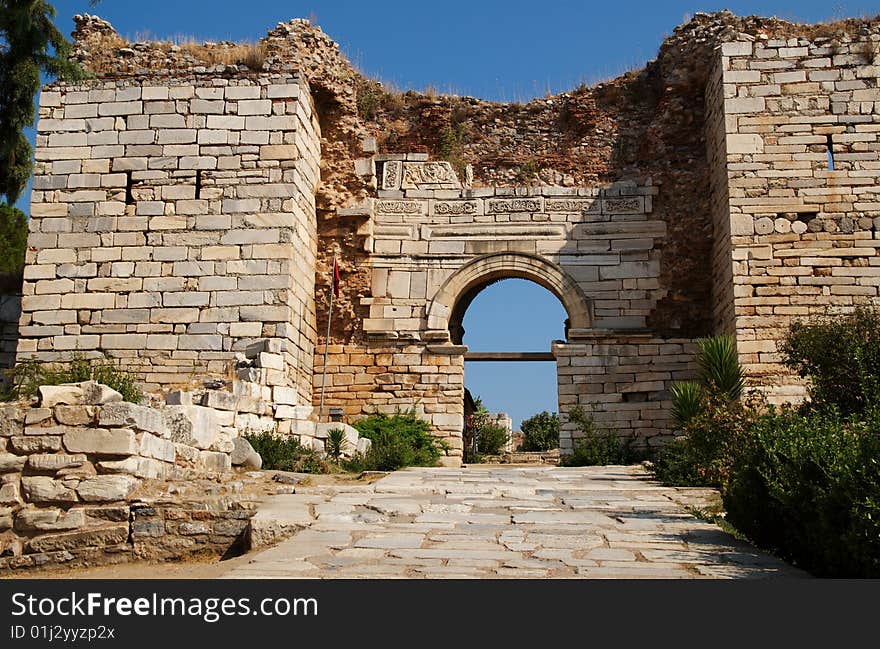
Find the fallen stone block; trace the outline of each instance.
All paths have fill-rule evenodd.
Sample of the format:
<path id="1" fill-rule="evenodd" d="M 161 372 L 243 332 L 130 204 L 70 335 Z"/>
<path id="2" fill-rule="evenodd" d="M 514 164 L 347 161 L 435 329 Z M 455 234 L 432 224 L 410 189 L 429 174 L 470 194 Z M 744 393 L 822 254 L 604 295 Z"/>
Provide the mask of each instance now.
<path id="1" fill-rule="evenodd" d="M 83 390 L 80 384 L 64 384 L 53 386 L 40 386 L 38 390 L 40 395 L 40 402 L 42 407 L 47 408 L 51 408 L 59 404 L 72 405 L 80 405 L 84 403 L 84 397 Z"/>
<path id="2" fill-rule="evenodd" d="M 356 449 L 356 453 L 360 455 L 366 455 L 371 450 L 372 446 L 372 441 L 368 438 L 364 437 L 360 437 L 357 442 Z"/>
<path id="3" fill-rule="evenodd" d="M 68 452 L 77 452 L 100 455 L 133 455 L 137 453 L 137 443 L 134 432 L 129 429 L 112 429 L 91 428 L 72 430 L 64 435 L 64 445 Z"/>
<path id="4" fill-rule="evenodd" d="M 123 426 L 164 436 L 168 433 L 165 419 L 161 411 L 147 407 L 125 402 L 108 404 L 101 408 L 98 414 L 98 422 L 99 426 L 118 427 Z"/>
<path id="5" fill-rule="evenodd" d="M 126 499 L 140 484 L 140 480 L 129 475 L 122 474 L 118 475 L 103 475 L 88 479 L 79 484 L 76 490 L 80 497 L 87 502 L 108 502 Z"/>
<path id="6" fill-rule="evenodd" d="M 212 409 L 199 406 L 167 406 L 163 411 L 171 442 L 186 444 L 202 449 L 209 449 L 217 439 L 217 426 Z"/>
<path id="7" fill-rule="evenodd" d="M 76 491 L 68 487 L 60 480 L 44 476 L 26 476 L 21 479 L 22 492 L 26 501 L 38 503 L 74 503 L 79 501 Z"/>
<path id="8" fill-rule="evenodd" d="M 220 472 L 230 471 L 232 467 L 229 454 L 210 451 L 201 451 L 199 455 L 199 464 L 205 471 Z"/>
<path id="9" fill-rule="evenodd" d="M 83 399 L 82 403 L 86 405 L 101 405 L 123 401 L 122 395 L 115 390 L 105 385 L 92 381 L 87 381 L 80 384 L 83 392 Z"/>
<path id="10" fill-rule="evenodd" d="M 254 470 L 259 470 L 262 466 L 262 458 L 253 448 L 251 444 L 244 438 L 238 437 L 233 440 L 234 447 L 230 457 L 232 466 L 241 466 L 247 469 Z"/>
<path id="11" fill-rule="evenodd" d="M 42 535 L 27 541 L 24 550 L 27 553 L 47 552 L 65 550 L 72 550 L 90 547 L 103 547 L 117 545 L 126 543 L 128 539 L 129 528 L 128 523 L 111 525 L 106 527 L 81 531 Z"/>
<path id="12" fill-rule="evenodd" d="M 99 463 L 99 467 L 104 471 L 114 474 L 126 474 L 135 476 L 139 478 L 154 479 L 165 479 L 167 475 L 167 468 L 164 463 L 154 459 L 137 456 L 132 456 L 123 460 L 109 461 L 104 461 Z"/>

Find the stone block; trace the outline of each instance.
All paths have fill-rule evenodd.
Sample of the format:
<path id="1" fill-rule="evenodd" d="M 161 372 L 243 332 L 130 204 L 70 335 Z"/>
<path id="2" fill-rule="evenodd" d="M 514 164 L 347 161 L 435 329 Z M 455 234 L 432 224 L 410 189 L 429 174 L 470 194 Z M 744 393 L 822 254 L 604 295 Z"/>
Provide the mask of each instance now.
<path id="1" fill-rule="evenodd" d="M 140 456 L 151 458 L 171 463 L 175 462 L 175 450 L 173 442 L 156 436 L 149 433 L 144 433 L 139 436 Z"/>
<path id="2" fill-rule="evenodd" d="M 257 367 L 270 369 L 283 370 L 284 368 L 284 359 L 282 355 L 262 352 L 257 355 L 255 365 Z"/>
<path id="3" fill-rule="evenodd" d="M 208 449 L 213 445 L 217 438 L 219 432 L 212 409 L 199 406 L 179 405 L 181 406 L 166 406 L 163 411 L 169 432 L 169 437 L 172 442 L 189 445 L 201 449 Z"/>
<path id="4" fill-rule="evenodd" d="M 0 485 L 0 505 L 18 505 L 22 503 L 21 495 L 19 489 L 19 485 L 16 481 L 12 483 L 7 483 Z"/>
<path id="5" fill-rule="evenodd" d="M 115 429 L 88 428 L 84 429 L 72 430 L 65 434 L 63 439 L 64 445 L 68 452 L 101 455 L 120 455 L 124 456 L 137 454 L 138 449 L 134 432 L 129 429 Z"/>
<path id="6" fill-rule="evenodd" d="M 131 456 L 123 460 L 105 461 L 99 462 L 99 466 L 103 472 L 114 474 L 126 474 L 145 479 L 165 479 L 167 476 L 167 465 L 160 461 L 154 459 L 137 456 Z"/>
<path id="7" fill-rule="evenodd" d="M 168 433 L 164 417 L 161 411 L 151 408 L 130 403 L 123 402 L 106 405 L 99 410 L 98 417 L 98 426 L 115 427 L 128 427 L 138 431 L 147 431 L 165 437 Z"/>
<path id="8" fill-rule="evenodd" d="M 253 100 L 240 100 L 238 103 L 238 114 L 242 116 L 267 115 L 270 115 L 272 111 L 272 101 L 268 99 L 257 99 Z"/>
<path id="9" fill-rule="evenodd" d="M 110 502 L 123 500 L 129 497 L 140 484 L 140 480 L 128 475 L 120 474 L 118 475 L 103 475 L 88 479 L 80 483 L 76 490 L 77 494 L 86 502 Z"/>
<path id="10" fill-rule="evenodd" d="M 232 466 L 229 454 L 211 451 L 200 451 L 199 458 L 199 464 L 205 471 L 220 472 L 230 471 Z"/>
<path id="11" fill-rule="evenodd" d="M 88 460 L 85 454 L 33 454 L 27 458 L 28 468 L 34 471 L 41 472 L 54 472 L 69 468 L 81 467 Z"/>
<path id="12" fill-rule="evenodd" d="M 238 397 L 231 393 L 218 390 L 209 390 L 203 395 L 201 405 L 207 407 L 227 411 L 233 411 L 237 410 L 238 402 Z"/>
<path id="13" fill-rule="evenodd" d="M 83 391 L 80 384 L 64 384 L 66 385 L 48 386 L 40 386 L 38 390 L 40 395 L 40 402 L 42 407 L 51 408 L 59 404 L 72 405 L 79 405 L 83 403 Z"/>
<path id="14" fill-rule="evenodd" d="M 126 544 L 128 540 L 129 530 L 129 523 L 109 525 L 101 528 L 53 534 L 42 535 L 26 541 L 25 552 L 30 553 L 36 553 L 62 551 L 67 551 L 90 547 L 103 547 Z"/>
<path id="15" fill-rule="evenodd" d="M 57 451 L 61 449 L 61 444 L 62 438 L 59 436 L 14 436 L 10 438 L 10 445 L 15 452 L 28 454 L 40 452 Z"/>
<path id="16" fill-rule="evenodd" d="M 28 532 L 66 531 L 85 527 L 87 523 L 86 510 L 80 507 L 73 508 L 66 512 L 55 507 L 47 508 L 33 508 L 29 507 L 19 511 L 16 515 L 14 526 L 17 531 Z"/>
<path id="17" fill-rule="evenodd" d="M 180 390 L 174 390 L 165 395 L 165 399 L 166 405 L 192 405 L 193 397 L 193 393 L 191 392 Z"/>
<path id="18" fill-rule="evenodd" d="M 27 457 L 6 453 L 0 453 L 0 473 L 8 473 L 19 472 L 22 468 L 27 460 Z"/>
<path id="19" fill-rule="evenodd" d="M 64 485 L 62 481 L 50 477 L 42 476 L 24 476 L 21 481 L 22 493 L 24 497 L 28 502 L 39 503 L 71 503 L 78 502 L 77 493 L 72 489 Z"/>

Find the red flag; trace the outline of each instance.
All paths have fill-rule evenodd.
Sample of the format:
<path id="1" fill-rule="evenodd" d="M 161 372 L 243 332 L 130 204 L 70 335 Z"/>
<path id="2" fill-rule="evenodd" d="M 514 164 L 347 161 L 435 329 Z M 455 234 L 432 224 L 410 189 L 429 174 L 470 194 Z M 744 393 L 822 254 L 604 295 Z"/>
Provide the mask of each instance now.
<path id="1" fill-rule="evenodd" d="M 339 296 L 340 285 L 341 281 L 339 269 L 336 256 L 334 256 L 333 265 L 333 288 L 334 296 L 338 298 Z"/>

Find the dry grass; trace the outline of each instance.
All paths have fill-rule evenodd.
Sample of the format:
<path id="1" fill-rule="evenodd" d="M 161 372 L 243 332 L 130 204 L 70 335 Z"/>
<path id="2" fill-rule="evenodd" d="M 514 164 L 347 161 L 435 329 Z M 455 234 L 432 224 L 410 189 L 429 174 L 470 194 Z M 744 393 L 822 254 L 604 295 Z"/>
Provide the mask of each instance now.
<path id="1" fill-rule="evenodd" d="M 170 52 L 172 47 L 176 46 L 182 52 L 208 65 L 244 65 L 253 70 L 261 70 L 265 60 L 267 52 L 266 44 L 262 42 L 248 42 L 234 43 L 230 42 L 210 43 L 197 43 L 191 36 L 179 35 L 170 40 L 160 42 L 159 44 L 166 52 Z"/>

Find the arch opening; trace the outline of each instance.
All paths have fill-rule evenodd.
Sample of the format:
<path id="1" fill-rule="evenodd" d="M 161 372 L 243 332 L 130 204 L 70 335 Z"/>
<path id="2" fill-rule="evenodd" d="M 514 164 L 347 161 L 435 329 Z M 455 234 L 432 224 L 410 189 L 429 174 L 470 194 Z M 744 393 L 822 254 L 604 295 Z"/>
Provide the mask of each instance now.
<path id="1" fill-rule="evenodd" d="M 463 319 L 468 307 L 480 292 L 489 286 L 504 279 L 522 279 L 531 281 L 545 288 L 559 300 L 568 315 L 565 331 L 566 339 L 571 329 L 590 329 L 592 322 L 592 305 L 576 282 L 559 266 L 539 256 L 522 253 L 497 253 L 478 258 L 468 263 L 451 276 L 439 290 L 429 305 L 427 310 L 428 328 L 432 331 L 448 332 L 452 343 L 461 344 L 463 337 Z"/>

